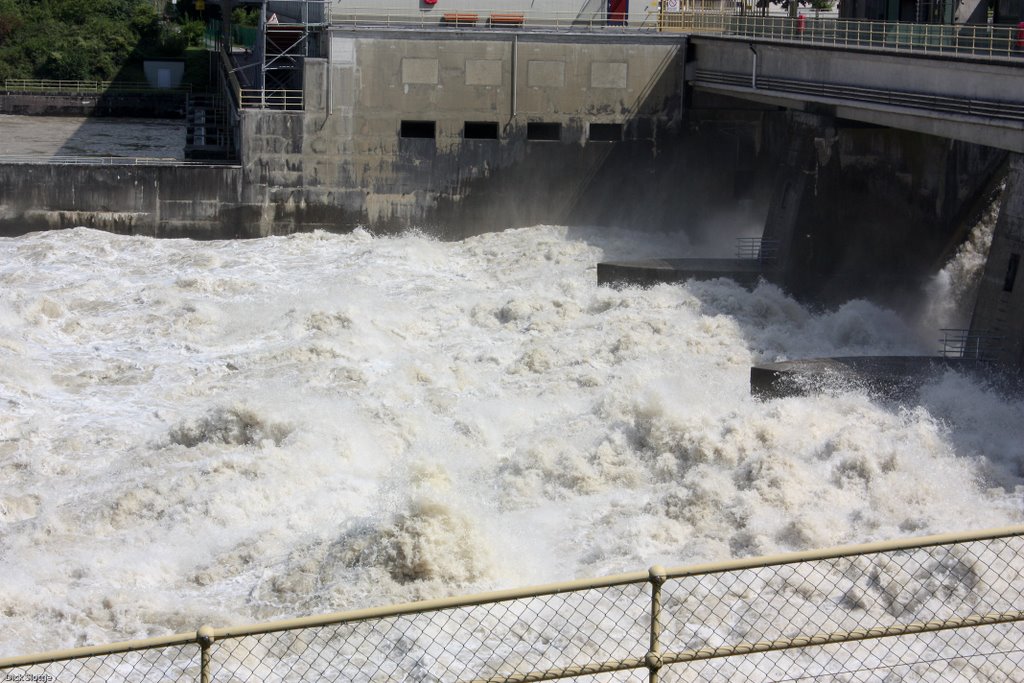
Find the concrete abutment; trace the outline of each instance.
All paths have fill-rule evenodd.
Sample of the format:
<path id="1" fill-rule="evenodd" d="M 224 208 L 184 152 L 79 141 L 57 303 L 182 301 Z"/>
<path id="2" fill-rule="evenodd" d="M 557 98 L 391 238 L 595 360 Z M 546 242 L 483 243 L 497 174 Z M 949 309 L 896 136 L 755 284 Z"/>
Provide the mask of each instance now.
<path id="1" fill-rule="evenodd" d="M 966 350 L 967 354 L 976 354 L 987 360 L 993 360 L 1006 366 L 1024 370 L 1024 281 L 1021 276 L 1020 260 L 1024 254 L 1024 154 L 1013 154 L 1010 159 L 997 222 L 970 326 L 973 347 Z"/>
<path id="2" fill-rule="evenodd" d="M 764 241 L 775 244 L 778 256 L 770 277 L 800 299 L 831 303 L 854 297 L 866 297 L 892 304 L 914 299 L 926 283 L 952 255 L 1005 173 L 1006 151 L 912 132 L 864 125 L 834 118 L 791 112 L 786 151 L 780 160 L 765 224 Z"/>

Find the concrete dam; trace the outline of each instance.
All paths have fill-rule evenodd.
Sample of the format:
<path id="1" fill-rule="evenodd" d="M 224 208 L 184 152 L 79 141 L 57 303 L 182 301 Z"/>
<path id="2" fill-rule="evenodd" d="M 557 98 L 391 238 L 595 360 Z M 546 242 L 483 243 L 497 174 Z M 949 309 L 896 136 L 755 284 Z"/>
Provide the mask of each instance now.
<path id="1" fill-rule="evenodd" d="M 387 0 L 371 15 L 289 16 L 286 3 L 266 3 L 262 44 L 216 51 L 222 102 L 188 101 L 180 162 L 140 158 L 8 159 L 0 169 L 0 444 L 0 603 L 0 671 L 12 679 L 95 680 L 623 680 L 934 679 L 1012 681 L 1024 668 L 1024 469 L 1024 403 L 967 372 L 941 370 L 895 402 L 840 381 L 809 396 L 752 396 L 751 366 L 824 357 L 821 374 L 869 364 L 901 382 L 920 380 L 922 356 L 947 367 L 1019 363 L 1021 160 L 1015 35 L 996 24 L 910 27 L 874 20 L 696 12 L 648 18 L 637 1 L 597 17 L 534 17 L 520 1 L 480 0 L 472 13 L 443 0 L 396 20 Z M 955 316 L 921 310 L 921 282 L 932 284 L 926 303 L 948 304 L 960 283 L 972 282 L 961 358 L 935 358 L 936 323 Z"/>
<path id="2" fill-rule="evenodd" d="M 414 227 L 449 240 L 512 227 L 542 224 L 604 225 L 658 232 L 686 230 L 688 240 L 716 259 L 697 270 L 753 280 L 764 275 L 800 298 L 827 303 L 865 295 L 895 303 L 908 296 L 951 255 L 984 205 L 1005 185 L 996 250 L 1002 263 L 985 278 L 1001 283 L 1018 246 L 1024 115 L 1019 93 L 1021 61 L 1007 55 L 910 51 L 857 43 L 829 47 L 739 27 L 716 36 L 673 29 L 661 16 L 653 31 L 634 13 L 627 17 L 639 30 L 533 25 L 521 15 L 418 15 L 416 24 L 326 12 L 322 3 L 272 2 L 264 7 L 266 25 L 255 56 L 221 49 L 219 75 L 234 160 L 193 164 L 87 166 L 56 163 L 0 163 L 0 229 L 6 235 L 82 225 L 125 234 L 211 239 L 278 235 L 310 230 L 347 231 L 361 225 L 381 234 Z M 599 269 L 600 280 L 673 279 L 693 275 L 666 256 L 659 268 L 606 264 Z M 982 307 L 978 326 L 1003 337 L 1006 323 Z M 283 73 L 267 65 L 289 62 Z"/>

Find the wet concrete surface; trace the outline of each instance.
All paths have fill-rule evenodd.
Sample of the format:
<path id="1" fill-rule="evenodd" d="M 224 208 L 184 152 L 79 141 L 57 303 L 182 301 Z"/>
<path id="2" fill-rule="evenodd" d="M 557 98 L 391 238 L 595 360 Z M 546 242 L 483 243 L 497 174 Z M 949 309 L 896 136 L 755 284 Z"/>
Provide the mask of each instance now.
<path id="1" fill-rule="evenodd" d="M 180 160 L 184 158 L 185 124 L 184 120 L 68 117 L 47 117 L 8 115 L 0 115 L 0 156 L 9 155 L 49 157 L 66 156 L 162 158 Z"/>

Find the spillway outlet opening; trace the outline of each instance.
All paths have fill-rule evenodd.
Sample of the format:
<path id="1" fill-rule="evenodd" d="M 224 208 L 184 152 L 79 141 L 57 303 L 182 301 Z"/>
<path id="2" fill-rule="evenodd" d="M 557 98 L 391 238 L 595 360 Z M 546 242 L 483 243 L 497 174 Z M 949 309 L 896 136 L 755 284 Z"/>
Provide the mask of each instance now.
<path id="1" fill-rule="evenodd" d="M 527 127 L 527 139 L 530 141 L 551 141 L 556 142 L 561 140 L 561 123 L 555 122 L 528 122 Z"/>
<path id="2" fill-rule="evenodd" d="M 497 140 L 499 136 L 498 122 L 476 121 L 465 121 L 463 135 L 464 139 L 489 140 Z"/>
<path id="3" fill-rule="evenodd" d="M 414 120 L 402 120 L 400 126 L 400 136 L 403 138 L 432 139 L 436 139 L 436 121 Z"/>
<path id="4" fill-rule="evenodd" d="M 596 142 L 620 142 L 623 138 L 623 124 L 619 123 L 590 123 L 588 129 L 588 140 Z"/>

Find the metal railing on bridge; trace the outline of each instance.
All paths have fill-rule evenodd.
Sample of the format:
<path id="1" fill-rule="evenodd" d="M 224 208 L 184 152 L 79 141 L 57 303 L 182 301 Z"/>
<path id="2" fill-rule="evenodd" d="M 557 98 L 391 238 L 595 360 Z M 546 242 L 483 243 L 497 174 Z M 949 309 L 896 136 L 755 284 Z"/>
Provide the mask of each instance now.
<path id="1" fill-rule="evenodd" d="M 874 88 L 762 76 L 758 76 L 755 83 L 760 89 L 799 95 L 842 99 L 953 114 L 1019 121 L 1024 121 L 1024 104 L 1003 101 L 985 100 L 969 97 L 955 97 L 947 95 L 908 92 L 891 89 Z M 748 88 L 754 85 L 750 74 L 725 73 L 698 69 L 693 72 L 696 81 L 706 84 L 715 84 Z"/>
<path id="2" fill-rule="evenodd" d="M 92 681 L 196 680 L 233 682 L 430 680 L 435 681 L 539 681 L 566 678 L 615 681 L 666 680 L 707 681 L 883 680 L 1024 681 L 1024 525 L 1009 528 L 729 561 L 668 570 L 662 568 L 599 579 L 239 627 L 213 628 L 147 640 L 3 659 L 0 668 L 7 680 Z"/>
<path id="3" fill-rule="evenodd" d="M 754 37 L 763 39 L 851 48 L 880 49 L 914 53 L 931 52 L 962 56 L 987 57 L 1018 59 L 1024 58 L 1024 34 L 1019 27 L 1004 25 L 963 25 L 865 21 L 829 18 L 732 15 L 726 18 L 704 16 L 699 13 L 686 13 L 679 17 L 679 26 L 690 25 L 690 30 L 697 33 L 708 31 L 739 37 Z"/>

